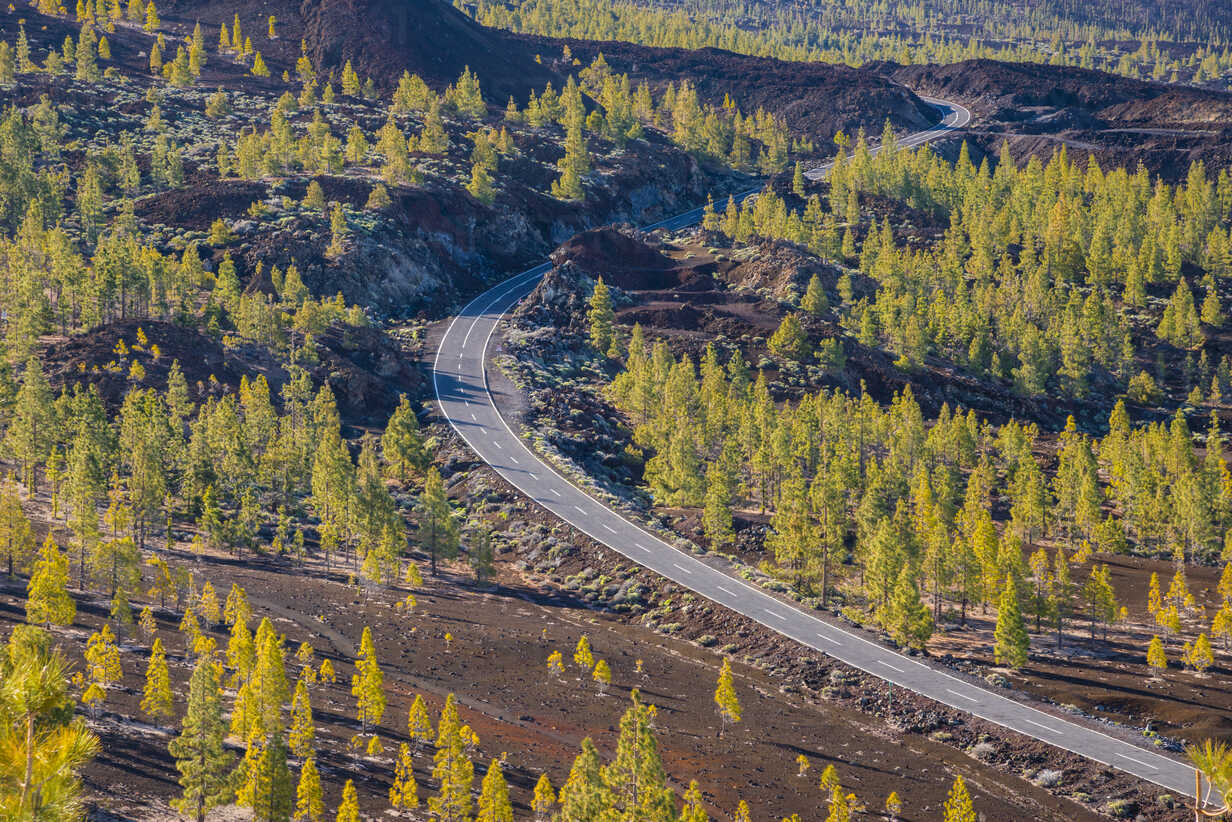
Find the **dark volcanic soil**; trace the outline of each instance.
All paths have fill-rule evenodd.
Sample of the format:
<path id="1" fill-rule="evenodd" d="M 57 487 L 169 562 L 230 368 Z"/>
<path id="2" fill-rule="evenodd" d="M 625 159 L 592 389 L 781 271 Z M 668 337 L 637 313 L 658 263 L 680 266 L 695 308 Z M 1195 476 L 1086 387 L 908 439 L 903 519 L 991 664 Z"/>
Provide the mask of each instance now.
<path id="1" fill-rule="evenodd" d="M 714 48 L 694 50 L 649 47 L 614 41 L 601 42 L 538 38 L 543 55 L 559 54 L 566 43 L 575 57 L 587 66 L 600 52 L 617 73 L 628 73 L 635 84 L 643 79 L 658 93 L 669 84 L 687 79 L 697 88 L 700 99 L 719 106 L 728 94 L 747 115 L 760 107 L 784 117 L 792 130 L 817 140 L 822 153 L 831 153 L 830 139 L 839 129 L 851 134 L 861 127 L 878 134 L 887 117 L 899 132 L 924 129 L 938 119 L 933 109 L 903 85 L 875 72 L 842 65 L 791 62 L 741 55 Z"/>
<path id="2" fill-rule="evenodd" d="M 1183 178 L 1191 160 L 1203 160 L 1209 169 L 1232 165 L 1232 94 L 1177 85 L 1139 81 L 1102 72 L 1072 67 L 974 60 L 943 66 L 881 66 L 890 77 L 918 91 L 958 100 L 971 107 L 977 116 L 969 132 L 976 146 L 995 157 L 1001 142 L 1007 139 L 1016 161 L 1035 153 L 1045 157 L 1064 146 L 1074 156 L 1094 155 L 1106 168 L 1122 165 L 1133 169 L 1140 161 L 1151 171 L 1172 179 Z"/>
<path id="3" fill-rule="evenodd" d="M 182 18 L 190 29 L 197 19 L 215 35 L 221 22 L 230 25 L 234 14 L 239 13 L 243 24 L 262 36 L 253 40 L 268 61 L 272 55 L 279 65 L 294 66 L 302 37 L 315 66 L 338 75 L 348 58 L 361 77 L 371 76 L 378 87 L 389 92 L 404 71 L 414 72 L 440 91 L 455 81 L 468 65 L 480 77 L 485 95 L 491 102 L 503 105 L 510 94 L 524 101 L 531 89 L 540 90 L 549 80 L 559 89 L 562 80 L 550 68 L 536 63 L 529 44 L 514 35 L 480 26 L 442 0 L 328 0 L 300 3 L 289 0 L 206 0 L 171 0 L 158 8 L 163 18 Z M 277 16 L 279 37 L 274 43 L 265 39 L 267 16 Z"/>
<path id="4" fill-rule="evenodd" d="M 345 778 L 356 778 L 363 812 L 376 817 L 386 805 L 393 753 L 405 736 L 405 713 L 417 692 L 435 715 L 449 692 L 458 694 L 463 718 L 482 739 L 474 757 L 480 775 L 490 758 L 503 753 L 518 815 L 527 816 L 530 789 L 543 769 L 559 788 L 582 738 L 589 735 L 610 756 L 628 690 L 635 687 L 661 710 L 657 726 L 666 767 L 681 791 L 689 778 L 697 778 L 714 817 L 729 819 L 739 798 L 748 801 L 759 819 L 809 812 L 822 801 L 815 780 L 828 763 L 873 812 L 893 789 L 903 798 L 907 819 L 934 819 L 957 772 L 969 780 L 978 810 L 989 820 L 1097 820 L 1087 806 L 1056 797 L 1017 775 L 1049 767 L 1062 771 L 1065 789 L 1087 796 L 1097 806 L 1114 797 L 1132 796 L 1145 805 L 1154 794 L 1122 776 L 1099 772 L 1034 742 L 1001 739 L 992 728 L 895 692 L 891 724 L 881 718 L 889 708 L 883 686 L 846 672 L 738 617 L 694 598 L 593 545 L 512 494 L 504 484 L 451 445 L 448 460 L 450 481 L 452 495 L 482 496 L 511 514 L 510 546 L 500 550 L 497 586 L 477 589 L 454 567 L 416 592 L 417 606 L 409 613 L 393 607 L 406 589 L 360 592 L 339 574 L 314 565 L 306 571 L 269 559 L 207 556 L 198 564 L 179 549 L 171 555 L 224 593 L 234 581 L 249 590 L 257 620 L 268 615 L 293 649 L 305 640 L 337 666 L 337 682 L 311 688 L 327 808 L 333 809 Z M 120 717 L 137 714 L 148 643 L 130 638 L 123 647 L 124 685 L 109 692 L 103 716 L 92 725 L 103 737 L 103 753 L 87 772 L 87 786 L 112 809 L 136 819 L 164 818 L 166 800 L 176 792 L 174 768 L 164 752 L 169 731 Z M 389 701 L 380 731 L 386 753 L 370 758 L 348 750 L 346 740 L 357 731 L 349 685 L 354 647 L 365 624 L 372 627 Z M 623 616 L 597 609 L 594 589 L 563 580 L 600 575 L 638 583 L 649 606 L 683 628 L 650 630 L 634 612 Z M 555 649 L 567 657 L 582 633 L 614 671 L 612 687 L 603 694 L 570 663 L 561 679 L 547 674 L 543 660 Z M 744 720 L 721 737 L 710 697 L 721 656 L 710 645 L 733 657 Z M 99 626 L 107 605 L 94 595 L 79 595 L 78 622 L 57 636 L 78 659 L 87 634 Z M 159 611 L 160 634 L 168 650 L 174 688 L 181 692 L 189 671 L 176 612 Z M 22 619 L 24 583 L 0 583 L 0 622 Z M 416 768 L 421 800 L 433 792 L 430 755 L 420 754 Z M 991 766 L 960 748 L 989 741 Z M 803 753 L 812 764 L 807 776 L 797 777 L 796 757 Z M 1152 820 L 1180 818 L 1158 806 L 1150 806 Z M 557 558 L 547 573 L 521 569 L 542 564 L 549 554 Z M 817 699 L 821 687 L 833 687 L 831 698 Z M 297 676 L 301 665 L 289 660 L 289 676 Z"/>

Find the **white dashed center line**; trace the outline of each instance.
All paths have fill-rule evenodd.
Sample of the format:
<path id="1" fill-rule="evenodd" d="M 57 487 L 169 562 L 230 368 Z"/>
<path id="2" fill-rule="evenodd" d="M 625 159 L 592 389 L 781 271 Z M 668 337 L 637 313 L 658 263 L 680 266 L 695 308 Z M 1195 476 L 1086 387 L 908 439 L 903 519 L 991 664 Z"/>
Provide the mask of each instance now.
<path id="1" fill-rule="evenodd" d="M 721 585 L 718 585 L 717 588 L 724 593 L 728 594 L 730 596 L 737 596 L 734 592 L 725 587 Z"/>
<path id="2" fill-rule="evenodd" d="M 641 550 L 645 552 L 650 552 L 651 549 L 650 549 L 644 545 L 639 543 L 635 544 L 635 546 Z"/>
<path id="3" fill-rule="evenodd" d="M 691 574 L 692 572 L 687 568 L 677 563 L 672 563 L 675 568 L 682 572 L 686 574 Z"/>
<path id="4" fill-rule="evenodd" d="M 583 514 L 587 513 L 584 509 L 577 505 L 572 506 L 579 512 Z"/>
<path id="5" fill-rule="evenodd" d="M 613 534 L 617 533 L 617 531 L 609 525 L 605 523 L 602 523 L 603 527 L 608 531 Z"/>
<path id="6" fill-rule="evenodd" d="M 558 498 L 562 495 L 557 490 L 553 488 L 554 489 L 550 489 L 554 495 L 555 494 Z"/>
<path id="7" fill-rule="evenodd" d="M 973 702 L 979 701 L 975 698 L 961 693 L 952 689 L 946 688 L 947 692 L 964 699 Z"/>
<path id="8" fill-rule="evenodd" d="M 1117 753 L 1116 756 L 1123 759 L 1134 762 L 1145 767 L 1151 768 L 1153 770 L 1158 770 L 1158 767 L 1146 762 L 1127 755 Z"/>
<path id="9" fill-rule="evenodd" d="M 779 613 L 771 610 L 767 608 L 762 609 L 767 613 L 775 617 L 780 620 L 786 620 L 786 617 Z"/>
<path id="10" fill-rule="evenodd" d="M 816 634 L 816 636 L 821 639 L 825 641 L 829 642 L 833 644 L 841 644 L 839 641 L 828 636 L 820 633 Z"/>
<path id="11" fill-rule="evenodd" d="M 1049 733 L 1060 733 L 1062 732 L 1049 727 L 1043 722 L 1037 722 L 1034 720 L 1023 720 L 1023 721 L 1031 724 L 1038 728 L 1042 728 Z"/>
<path id="12" fill-rule="evenodd" d="M 879 664 L 892 670 L 899 672 L 904 672 L 904 669 L 885 661 L 881 660 L 876 660 Z"/>

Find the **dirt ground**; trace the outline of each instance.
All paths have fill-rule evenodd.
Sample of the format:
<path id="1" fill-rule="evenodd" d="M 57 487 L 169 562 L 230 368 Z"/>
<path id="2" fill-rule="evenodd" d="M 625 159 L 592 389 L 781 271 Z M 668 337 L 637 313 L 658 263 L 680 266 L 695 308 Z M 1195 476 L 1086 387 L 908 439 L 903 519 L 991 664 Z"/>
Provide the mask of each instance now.
<path id="1" fill-rule="evenodd" d="M 405 735 L 406 711 L 417 692 L 437 714 L 448 693 L 457 693 L 464 718 L 482 739 L 475 757 L 480 774 L 492 757 L 503 754 L 517 810 L 525 816 L 533 783 L 544 769 L 559 788 L 584 736 L 592 737 L 603 753 L 610 755 L 630 688 L 660 708 L 659 734 L 666 766 L 679 789 L 696 777 L 715 818 L 730 818 L 739 799 L 748 800 L 756 820 L 816 814 L 822 800 L 816 778 L 827 764 L 835 765 L 844 784 L 877 813 L 891 790 L 904 798 L 904 819 L 936 819 L 955 773 L 969 780 L 979 810 L 987 820 L 1085 820 L 1109 799 L 1131 797 L 1150 808 L 1149 818 L 1180 818 L 1157 793 L 1029 741 L 1001 739 L 995 730 L 934 709 L 895 691 L 892 710 L 883 684 L 840 672 L 819 654 L 805 653 L 742 619 L 662 585 L 659 596 L 673 597 L 685 629 L 670 637 L 633 616 L 602 609 L 550 578 L 586 566 L 616 572 L 621 562 L 511 494 L 486 468 L 464 464 L 460 453 L 453 458 L 452 493 L 500 501 L 510 520 L 494 586 L 477 587 L 457 564 L 416 592 L 417 606 L 408 614 L 394 607 L 406 590 L 359 591 L 342 573 L 265 558 L 172 554 L 223 594 L 234 581 L 249 592 L 257 619 L 269 615 L 291 650 L 304 640 L 337 665 L 337 682 L 311 689 L 327 809 L 335 806 L 344 780 L 355 778 L 364 812 L 375 816 L 386 810 L 393 755 Z M 91 723 L 103 739 L 103 754 L 87 769 L 87 783 L 94 801 L 120 819 L 167 819 L 177 774 L 165 750 L 171 731 L 136 721 L 148 644 L 130 637 L 123 644 L 124 685 L 110 692 L 101 717 Z M 389 702 L 381 730 L 385 755 L 370 758 L 348 751 L 347 741 L 357 730 L 348 686 L 354 649 L 365 624 L 373 629 Z M 544 661 L 553 649 L 568 657 L 583 633 L 614 672 L 605 694 L 570 664 L 560 680 L 549 675 Z M 744 718 L 721 737 L 711 697 L 722 653 L 702 646 L 720 643 L 733 660 Z M 74 660 L 107 612 L 102 596 L 78 595 L 78 622 L 56 634 Z M 176 612 L 158 612 L 176 693 L 183 693 L 189 673 Z M 539 575 L 527 566 L 525 548 L 546 534 L 565 548 L 556 575 Z M 0 586 L 0 622 L 22 619 L 24 584 Z M 1070 801 L 1027 781 L 1044 768 L 1058 769 Z M 416 773 L 422 799 L 432 791 L 430 755 L 420 753 Z M 812 765 L 805 777 L 797 776 L 796 757 L 803 752 Z M 290 677 L 301 667 L 288 655 Z"/>

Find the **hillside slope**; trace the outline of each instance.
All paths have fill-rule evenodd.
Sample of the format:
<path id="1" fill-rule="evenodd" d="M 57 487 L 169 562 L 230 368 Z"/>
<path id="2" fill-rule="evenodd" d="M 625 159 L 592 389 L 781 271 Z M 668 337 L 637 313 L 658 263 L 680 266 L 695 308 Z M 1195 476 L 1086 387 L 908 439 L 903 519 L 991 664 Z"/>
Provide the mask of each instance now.
<path id="1" fill-rule="evenodd" d="M 280 66 L 294 63 L 302 39 L 315 66 L 338 71 L 349 59 L 360 76 L 371 76 L 379 88 L 391 89 L 405 69 L 417 74 L 439 91 L 452 82 L 469 66 L 480 78 L 487 99 L 502 106 L 511 94 L 524 102 L 532 89 L 541 89 L 549 80 L 559 86 L 561 79 L 552 70 L 536 62 L 534 53 L 524 38 L 481 26 L 441 0 L 321 0 L 299 3 L 288 0 L 261 2 L 214 0 L 200 3 L 189 0 L 174 0 L 159 10 L 171 21 L 179 21 L 190 27 L 196 20 L 212 32 L 238 14 L 244 22 L 276 16 L 279 38 L 264 55 Z"/>

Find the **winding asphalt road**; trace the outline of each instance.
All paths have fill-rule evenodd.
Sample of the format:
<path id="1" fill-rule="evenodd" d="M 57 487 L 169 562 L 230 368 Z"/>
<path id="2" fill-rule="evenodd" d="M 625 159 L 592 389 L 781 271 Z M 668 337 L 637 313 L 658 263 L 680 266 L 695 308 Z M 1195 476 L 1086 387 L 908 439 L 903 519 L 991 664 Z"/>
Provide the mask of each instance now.
<path id="1" fill-rule="evenodd" d="M 802 644 L 880 678 L 944 704 L 1188 796 L 1194 793 L 1194 772 L 1188 765 L 1079 723 L 1025 705 L 871 641 L 857 633 L 823 619 L 682 552 L 587 494 L 555 471 L 528 448 L 499 413 L 487 384 L 486 357 L 489 343 L 504 314 L 530 292 L 551 264 L 545 262 L 501 283 L 472 300 L 450 324 L 439 345 L 434 364 L 434 386 L 442 413 L 471 449 L 516 488 L 549 511 L 611 549 L 686 588 Z M 966 125 L 972 116 L 964 107 L 946 101 L 929 100 L 944 116 L 940 125 L 902 138 L 900 146 L 918 146 Z M 700 222 L 700 208 L 647 227 L 677 229 Z M 810 170 L 810 178 L 824 177 L 829 165 Z"/>

